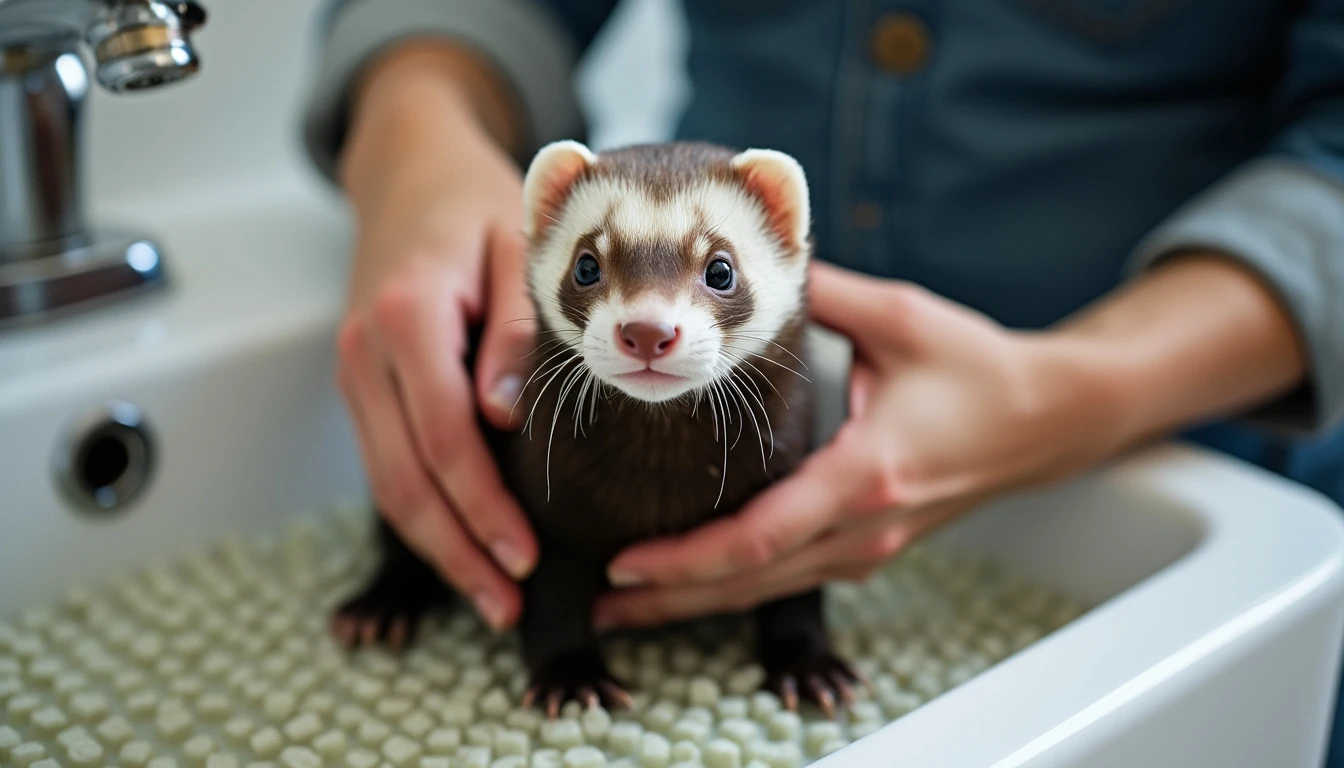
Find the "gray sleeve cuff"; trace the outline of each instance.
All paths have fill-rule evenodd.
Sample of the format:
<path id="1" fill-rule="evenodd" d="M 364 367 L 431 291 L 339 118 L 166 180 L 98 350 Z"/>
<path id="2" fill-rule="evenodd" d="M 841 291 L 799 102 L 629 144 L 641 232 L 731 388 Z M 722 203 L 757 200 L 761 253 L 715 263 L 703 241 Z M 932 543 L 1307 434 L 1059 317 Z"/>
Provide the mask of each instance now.
<path id="1" fill-rule="evenodd" d="M 1253 160 L 1179 210 L 1140 243 L 1127 266 L 1132 275 L 1177 250 L 1199 248 L 1221 251 L 1258 273 L 1283 302 L 1304 341 L 1311 368 L 1308 384 L 1297 391 L 1246 416 L 1248 420 L 1285 430 L 1324 430 L 1344 417 L 1344 187 L 1298 162 L 1281 158 Z"/>
<path id="2" fill-rule="evenodd" d="M 326 30 L 317 77 L 310 94 L 304 119 L 303 139 L 310 158 L 324 175 L 334 180 L 337 159 L 346 129 L 347 89 L 361 67 L 384 48 L 406 37 L 445 36 L 471 46 L 487 57 L 512 86 L 527 119 L 525 155 L 551 140 L 582 135 L 583 125 L 571 79 L 578 55 L 561 25 L 540 6 L 527 0 L 352 0 L 339 7 Z"/>

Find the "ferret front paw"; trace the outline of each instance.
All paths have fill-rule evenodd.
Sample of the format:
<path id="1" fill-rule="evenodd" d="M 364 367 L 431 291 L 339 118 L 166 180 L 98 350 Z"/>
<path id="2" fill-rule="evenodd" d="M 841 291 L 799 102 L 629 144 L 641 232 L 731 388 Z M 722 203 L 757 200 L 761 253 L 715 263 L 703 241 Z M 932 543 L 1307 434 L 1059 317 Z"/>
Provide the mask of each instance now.
<path id="1" fill-rule="evenodd" d="M 421 621 L 430 610 L 447 602 L 451 594 L 441 584 L 425 582 L 418 573 L 399 573 L 386 570 L 376 575 L 366 588 L 339 607 L 331 620 L 331 632 L 346 649 L 382 644 L 394 650 L 402 648 L 414 635 Z"/>
<path id="2" fill-rule="evenodd" d="M 788 659 L 780 660 L 767 670 L 767 676 L 763 687 L 778 695 L 787 709 L 796 711 L 800 698 L 818 705 L 829 718 L 834 718 L 837 698 L 849 707 L 855 703 L 854 685 L 870 687 L 865 679 L 847 663 L 825 647 L 813 647 L 801 651 Z"/>
<path id="3" fill-rule="evenodd" d="M 600 705 L 609 709 L 632 706 L 632 700 L 624 685 L 609 672 L 599 652 L 595 648 L 561 654 L 550 659 L 531 672 L 532 685 L 523 697 L 522 706 L 544 705 L 548 717 L 554 720 L 558 715 L 562 704 L 571 699 L 579 702 L 589 709 Z"/>

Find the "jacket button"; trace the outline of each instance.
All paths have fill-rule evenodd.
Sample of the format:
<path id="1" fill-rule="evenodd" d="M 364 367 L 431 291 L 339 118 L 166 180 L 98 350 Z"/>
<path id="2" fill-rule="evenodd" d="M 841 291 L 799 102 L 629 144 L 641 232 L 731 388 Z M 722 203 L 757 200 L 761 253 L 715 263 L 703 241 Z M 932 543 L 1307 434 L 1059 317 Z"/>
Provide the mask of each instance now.
<path id="1" fill-rule="evenodd" d="M 909 75 L 921 69 L 927 60 L 930 46 L 928 29 L 920 19 L 908 13 L 893 13 L 882 16 L 876 23 L 871 37 L 871 55 L 878 66 L 887 72 L 898 75 Z"/>
<path id="2" fill-rule="evenodd" d="M 879 203 L 871 201 L 863 201 L 854 206 L 852 213 L 853 223 L 856 228 L 863 230 L 872 230 L 877 228 L 881 223 L 883 210 Z"/>

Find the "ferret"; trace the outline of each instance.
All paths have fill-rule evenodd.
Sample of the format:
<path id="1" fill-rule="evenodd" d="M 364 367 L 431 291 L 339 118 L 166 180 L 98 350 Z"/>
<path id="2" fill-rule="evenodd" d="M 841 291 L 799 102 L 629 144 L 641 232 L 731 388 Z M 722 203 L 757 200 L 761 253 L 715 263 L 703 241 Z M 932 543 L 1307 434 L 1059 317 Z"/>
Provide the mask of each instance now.
<path id="1" fill-rule="evenodd" d="M 806 276 L 812 245 L 808 187 L 802 167 L 788 154 L 766 149 L 732 150 L 709 143 L 681 142 L 634 146 L 595 154 L 580 142 L 562 141 L 541 148 L 523 179 L 529 292 L 537 312 L 538 342 L 519 404 L 528 414 L 524 428 L 507 434 L 486 428 L 507 483 L 529 516 L 541 546 L 538 565 L 524 582 L 520 640 L 531 683 L 523 704 L 543 704 L 552 718 L 566 700 L 611 707 L 630 703 L 624 683 L 611 676 L 591 622 L 595 599 L 609 587 L 605 568 L 619 551 L 639 541 L 682 533 L 732 512 L 795 469 L 812 447 L 813 388 L 806 377 Z M 759 661 L 767 672 L 765 685 L 794 710 L 802 696 L 833 714 L 836 697 L 848 702 L 859 676 L 829 648 L 819 589 L 768 602 L 753 609 Z M 337 610 L 346 638 L 400 642 L 423 614 L 449 595 L 447 585 L 385 525 L 380 522 L 381 563 L 368 587 Z"/>

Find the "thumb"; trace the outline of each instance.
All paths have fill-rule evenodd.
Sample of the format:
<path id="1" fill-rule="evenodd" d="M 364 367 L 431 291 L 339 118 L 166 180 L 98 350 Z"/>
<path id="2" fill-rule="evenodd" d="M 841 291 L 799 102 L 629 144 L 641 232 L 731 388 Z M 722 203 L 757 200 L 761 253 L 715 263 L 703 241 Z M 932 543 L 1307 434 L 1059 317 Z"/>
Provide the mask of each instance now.
<path id="1" fill-rule="evenodd" d="M 486 267 L 487 301 L 484 330 L 476 366 L 476 381 L 479 401 L 486 419 L 498 429 L 512 428 L 521 415 L 515 407 L 523 386 L 528 355 L 534 347 L 536 330 L 535 309 L 527 290 L 525 244 L 520 234 L 495 226 L 489 236 Z"/>
<path id="2" fill-rule="evenodd" d="M 808 283 L 809 313 L 817 323 L 845 336 L 857 345 L 875 338 L 907 339 L 912 331 L 915 287 L 895 281 L 878 279 L 857 272 L 820 262 L 812 262 Z"/>

